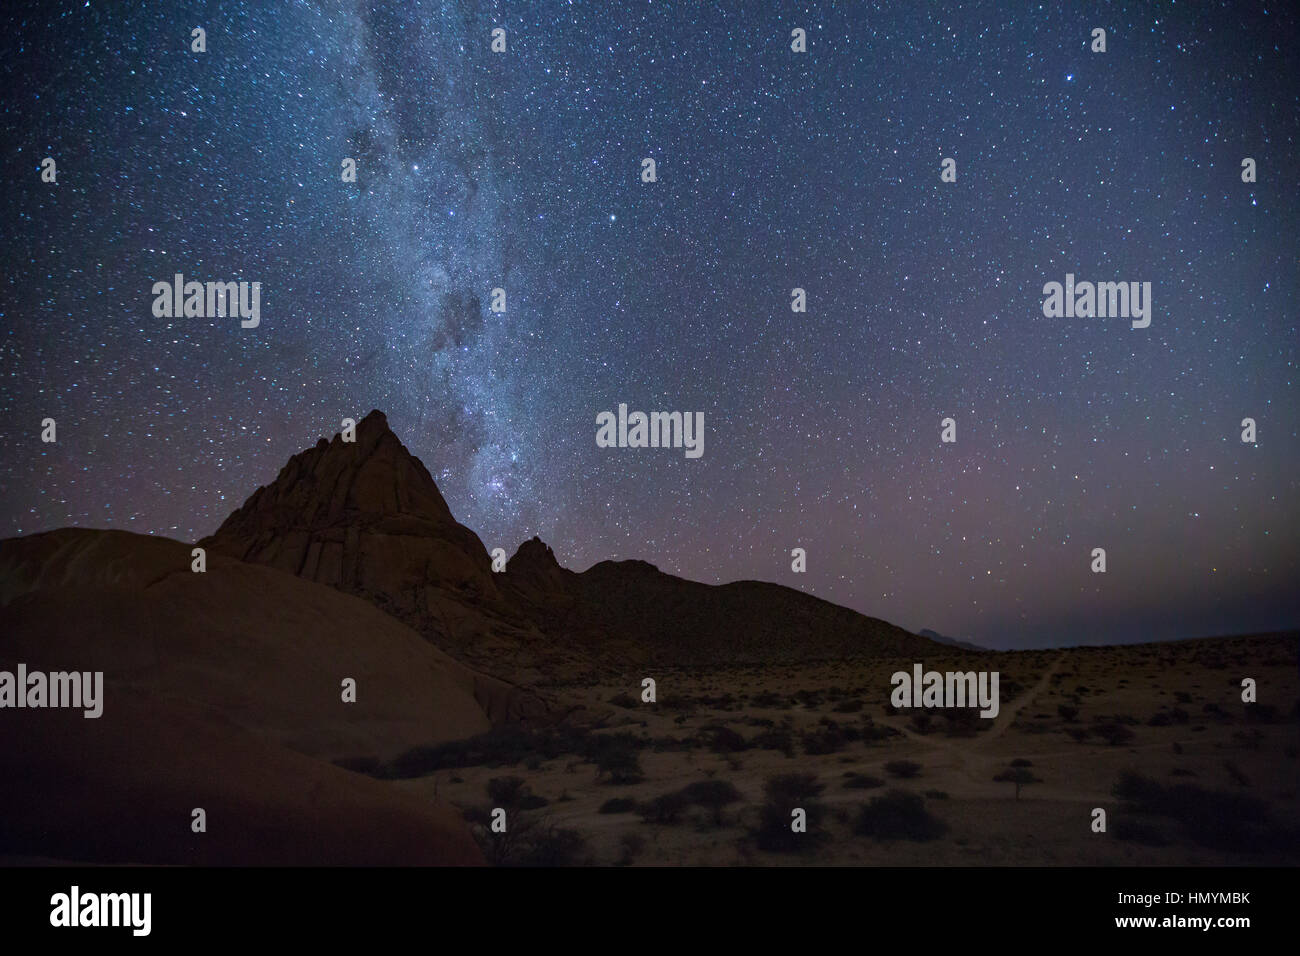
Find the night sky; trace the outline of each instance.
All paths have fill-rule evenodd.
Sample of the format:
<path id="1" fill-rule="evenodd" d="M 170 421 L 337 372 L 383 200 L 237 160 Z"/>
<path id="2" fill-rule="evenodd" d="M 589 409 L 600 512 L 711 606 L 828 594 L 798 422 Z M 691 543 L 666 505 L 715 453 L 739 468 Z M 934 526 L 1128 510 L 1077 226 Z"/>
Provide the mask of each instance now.
<path id="1" fill-rule="evenodd" d="M 0 536 L 86 525 L 195 539 L 210 532 L 293 454 L 377 407 L 433 474 L 455 515 L 494 549 L 540 534 L 568 568 L 633 557 L 700 581 L 775 580 L 890 621 L 1003 647 L 1167 639 L 1300 625 L 1297 469 L 1298 92 L 1293 5 L 1256 4 L 624 3 L 107 3 L 94 0 L 0 13 L 3 295 L 0 299 Z M 261 281 L 261 326 L 242 330 L 238 318 L 154 318 L 151 286 L 180 272 L 190 281 Z M 704 412 L 706 450 L 596 448 L 596 415 L 623 402 L 632 410 Z M 1153 320 L 1043 317 L 1043 284 L 1077 280 L 1152 282 Z M 57 419 L 58 444 L 40 443 L 40 419 Z M 790 572 L 793 547 L 808 549 L 808 573 Z M 956 419 L 957 443 L 940 444 L 940 419 Z M 1089 571 L 1093 547 L 1107 549 L 1107 574 Z M 1243 417 L 1257 419 L 1258 444 L 1241 443 Z M 490 52 L 492 28 L 506 28 L 507 53 Z M 808 53 L 790 51 L 793 28 L 807 29 Z M 1092 28 L 1107 29 L 1107 52 L 1090 52 Z M 942 158 L 956 159 L 957 182 L 939 182 Z M 791 312 L 792 288 L 807 289 L 808 312 Z M 207 53 L 189 51 L 193 27 L 206 29 Z M 1242 158 L 1257 160 L 1258 183 L 1241 181 Z M 40 181 L 44 157 L 57 160 L 57 184 Z M 340 180 L 343 158 L 358 160 L 357 183 Z M 506 313 L 489 310 L 492 288 L 507 290 Z M 643 158 L 655 159 L 659 182 L 641 182 Z"/>

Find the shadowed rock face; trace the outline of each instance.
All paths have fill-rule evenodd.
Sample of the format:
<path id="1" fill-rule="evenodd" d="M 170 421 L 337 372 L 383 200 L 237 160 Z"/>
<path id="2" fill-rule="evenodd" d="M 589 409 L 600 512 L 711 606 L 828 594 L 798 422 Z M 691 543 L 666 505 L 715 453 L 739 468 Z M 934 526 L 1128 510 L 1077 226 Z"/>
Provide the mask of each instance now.
<path id="1" fill-rule="evenodd" d="M 475 533 L 456 522 L 427 469 L 402 444 L 377 410 L 359 422 L 355 444 L 337 436 L 293 457 L 273 483 L 259 489 L 203 545 L 246 561 L 267 564 L 365 598 L 476 668 L 520 684 L 643 663 L 706 664 L 719 661 L 788 662 L 863 656 L 933 654 L 935 645 L 899 628 L 778 585 L 746 581 L 715 587 L 667 575 L 644 561 L 603 562 L 580 574 L 561 567 L 551 548 L 536 537 L 521 544 L 502 574 L 494 574 L 485 547 Z M 544 709 L 516 700 L 507 709 L 540 717 Z"/>
<path id="2" fill-rule="evenodd" d="M 0 542 L 0 670 L 103 672 L 101 716 L 88 720 L 81 709 L 6 709 L 0 723 L 0 853 L 122 863 L 284 864 L 473 863 L 482 857 L 455 810 L 426 802 L 331 764 L 341 758 L 383 761 L 412 747 L 475 735 L 490 729 L 492 700 L 480 677 L 368 602 L 269 568 L 211 554 L 204 574 L 191 571 L 190 545 L 164 538 L 113 531 L 68 529 Z M 192 834 L 189 811 L 198 806 L 208 813 L 213 835 Z M 342 701 L 343 678 L 356 681 L 356 702 Z"/>
<path id="3" fill-rule="evenodd" d="M 921 658 L 938 652 L 936 644 L 895 626 L 780 585 L 746 580 L 716 587 L 666 574 L 644 561 L 601 562 L 581 574 L 561 569 L 549 548 L 536 539 L 523 545 L 502 576 L 502 590 L 519 602 L 547 635 L 608 659 L 657 664 L 707 665 L 717 662 L 775 664 L 888 656 Z"/>
<path id="4" fill-rule="evenodd" d="M 374 411 L 358 423 L 355 442 L 344 442 L 339 435 L 291 458 L 272 484 L 260 488 L 201 545 L 246 561 L 268 565 L 366 598 L 434 637 L 446 637 L 447 601 L 470 605 L 479 611 L 510 617 L 513 609 L 502 599 L 493 580 L 488 553 L 475 533 L 456 522 L 427 469 L 395 437 L 382 413 Z"/>
<path id="5" fill-rule="evenodd" d="M 355 442 L 343 442 L 341 434 L 291 458 L 273 483 L 260 488 L 201 545 L 241 560 L 275 567 L 362 598 L 414 628 L 428 640 L 475 667 L 509 675 L 511 682 L 528 683 L 538 677 L 537 662 L 546 657 L 543 634 L 497 588 L 487 551 L 477 535 L 454 519 L 430 474 L 389 429 L 385 415 L 375 410 L 358 423 Z M 480 692 L 494 720 L 548 719 L 555 706 L 539 697 L 484 675 Z"/>

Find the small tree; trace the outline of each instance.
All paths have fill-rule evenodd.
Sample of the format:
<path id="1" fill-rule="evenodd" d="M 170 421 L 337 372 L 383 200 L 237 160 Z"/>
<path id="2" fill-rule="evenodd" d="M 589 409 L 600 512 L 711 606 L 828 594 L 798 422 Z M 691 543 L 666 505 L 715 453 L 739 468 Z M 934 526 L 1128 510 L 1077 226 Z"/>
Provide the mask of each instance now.
<path id="1" fill-rule="evenodd" d="M 1012 782 L 1015 786 L 1015 799 L 1019 800 L 1022 786 L 1032 783 L 1041 782 L 1041 778 L 1036 777 L 1026 766 L 1016 766 L 1005 769 L 993 778 L 995 782 Z"/>
<path id="2" fill-rule="evenodd" d="M 735 786 L 728 781 L 718 780 L 708 780 L 691 783 L 680 791 L 684 797 L 692 803 L 712 811 L 714 826 L 723 826 L 723 807 L 741 800 L 742 796 Z"/>

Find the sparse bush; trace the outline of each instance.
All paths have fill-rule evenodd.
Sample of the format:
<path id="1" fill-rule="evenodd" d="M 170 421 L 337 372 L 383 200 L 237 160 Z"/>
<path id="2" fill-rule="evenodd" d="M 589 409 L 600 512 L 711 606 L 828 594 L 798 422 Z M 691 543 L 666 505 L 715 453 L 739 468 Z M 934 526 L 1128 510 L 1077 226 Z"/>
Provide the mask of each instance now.
<path id="1" fill-rule="evenodd" d="M 901 732 L 894 728 L 886 725 L 877 725 L 866 717 L 861 731 L 864 742 L 869 746 L 873 743 L 883 741 L 896 736 L 900 736 Z"/>
<path id="2" fill-rule="evenodd" d="M 1169 845 L 1170 840 L 1161 829 L 1151 824 L 1138 821 L 1125 817 L 1120 817 L 1114 821 L 1112 829 L 1115 837 L 1120 840 L 1147 846 L 1160 847 Z"/>
<path id="3" fill-rule="evenodd" d="M 845 780 L 843 785 L 845 789 L 874 789 L 885 785 L 885 781 L 874 776 L 857 773 L 851 773 Z"/>
<path id="4" fill-rule="evenodd" d="M 634 861 L 645 848 L 645 839 L 640 833 L 624 833 L 620 840 L 621 855 L 618 861 L 620 865 L 628 865 Z"/>
<path id="5" fill-rule="evenodd" d="M 406 779 L 424 776 L 443 769 L 457 769 L 474 766 L 515 766 L 532 756 L 553 759 L 564 754 L 583 754 L 588 746 L 588 735 L 582 730 L 562 727 L 541 731 L 531 731 L 516 727 L 500 727 L 472 738 L 437 745 L 412 748 L 374 771 L 372 775 L 385 779 Z"/>
<path id="6" fill-rule="evenodd" d="M 489 798 L 496 807 L 511 808 L 518 806 L 519 802 L 528 792 L 528 787 L 525 780 L 517 776 L 509 776 L 498 778 L 491 778 L 486 785 L 486 790 Z"/>
<path id="7" fill-rule="evenodd" d="M 1292 828 L 1274 821 L 1265 802 L 1247 794 L 1212 791 L 1187 783 L 1166 785 L 1128 770 L 1122 773 L 1114 788 L 1114 794 L 1137 811 L 1173 818 L 1181 823 L 1187 836 L 1200 845 L 1227 851 L 1252 852 L 1300 847 L 1300 835 Z"/>
<path id="8" fill-rule="evenodd" d="M 809 755 L 824 755 L 839 752 L 844 746 L 845 736 L 838 725 L 824 726 L 817 730 L 805 732 L 801 738 L 805 753 Z"/>
<path id="9" fill-rule="evenodd" d="M 1079 711 L 1078 707 L 1065 704 L 1060 704 L 1057 708 L 1058 715 L 1066 722 L 1072 722 L 1077 719 Z"/>
<path id="10" fill-rule="evenodd" d="M 621 797 L 617 797 L 606 800 L 599 809 L 599 814 L 613 814 L 630 813 L 635 811 L 637 807 L 637 801 L 631 798 Z"/>
<path id="11" fill-rule="evenodd" d="M 1128 727 L 1121 723 L 1112 721 L 1099 723 L 1092 728 L 1092 733 L 1104 739 L 1110 746 L 1119 746 L 1129 742 L 1134 738 L 1134 734 Z"/>
<path id="12" fill-rule="evenodd" d="M 574 830 L 556 828 L 547 818 L 513 814 L 504 833 L 493 833 L 485 821 L 474 819 L 479 825 L 471 829 L 489 863 L 500 866 L 564 866 L 576 864 L 585 844 L 581 835 Z"/>
<path id="13" fill-rule="evenodd" d="M 886 772 L 895 777 L 901 779 L 907 779 L 914 778 L 920 775 L 922 768 L 922 764 L 907 760 L 895 760 L 889 762 L 884 765 Z"/>
<path id="14" fill-rule="evenodd" d="M 723 824 L 722 810 L 726 805 L 742 800 L 742 795 L 731 782 L 720 780 L 695 781 L 682 789 L 679 794 L 689 803 L 709 809 L 713 815 L 713 823 L 719 827 Z"/>
<path id="15" fill-rule="evenodd" d="M 1276 721 L 1278 713 L 1275 705 L 1256 702 L 1245 706 L 1245 714 L 1247 722 L 1256 723 L 1272 723 Z"/>
<path id="16" fill-rule="evenodd" d="M 609 704 L 626 709 L 634 709 L 638 704 L 638 700 L 626 692 L 621 692 L 610 699 Z"/>
<path id="17" fill-rule="evenodd" d="M 789 730 L 782 728 L 777 728 L 762 732 L 755 736 L 751 742 L 753 747 L 769 750 L 777 750 L 789 757 L 795 757 L 795 749 L 794 736 Z"/>
<path id="18" fill-rule="evenodd" d="M 739 752 L 748 749 L 748 744 L 740 733 L 723 725 L 713 725 L 703 729 L 703 733 L 709 734 L 709 748 L 712 752 L 722 754 Z"/>
<path id="19" fill-rule="evenodd" d="M 661 795 L 647 802 L 639 804 L 638 811 L 645 822 L 668 825 L 680 822 L 681 817 L 690 805 L 680 791 Z"/>
<path id="20" fill-rule="evenodd" d="M 598 778 L 607 775 L 612 784 L 631 784 L 639 782 L 645 778 L 640 764 L 638 751 L 641 741 L 629 734 L 592 735 L 586 751 L 587 759 L 596 765 Z"/>
<path id="21" fill-rule="evenodd" d="M 814 799 L 823 792 L 824 787 L 813 774 L 794 773 L 779 775 L 768 780 L 765 786 L 767 801 L 760 810 L 759 826 L 755 834 L 756 842 L 760 849 L 778 852 L 787 852 L 813 848 L 826 836 L 817 828 L 825 814 L 825 807 Z M 802 808 L 806 816 L 807 832 L 797 834 L 791 830 L 793 809 Z"/>
<path id="22" fill-rule="evenodd" d="M 860 835 L 871 836 L 881 840 L 906 839 L 917 841 L 929 841 L 937 838 L 947 831 L 947 825 L 927 811 L 921 796 L 909 791 L 892 790 L 874 798 L 862 807 L 855 825 L 855 832 Z"/>

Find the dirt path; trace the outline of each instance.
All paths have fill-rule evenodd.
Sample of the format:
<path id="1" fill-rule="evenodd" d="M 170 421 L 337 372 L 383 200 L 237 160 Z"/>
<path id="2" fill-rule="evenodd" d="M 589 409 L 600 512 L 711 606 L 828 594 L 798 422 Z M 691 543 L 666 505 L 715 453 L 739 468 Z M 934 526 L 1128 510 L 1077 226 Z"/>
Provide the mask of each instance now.
<path id="1" fill-rule="evenodd" d="M 994 721 L 993 730 L 979 736 L 979 745 L 984 746 L 1003 735 L 1011 725 L 1020 711 L 1050 686 L 1051 679 L 1059 670 L 1065 659 L 1065 654 L 1061 652 L 1034 686 L 1014 700 L 1009 708 L 1002 708 Z"/>

